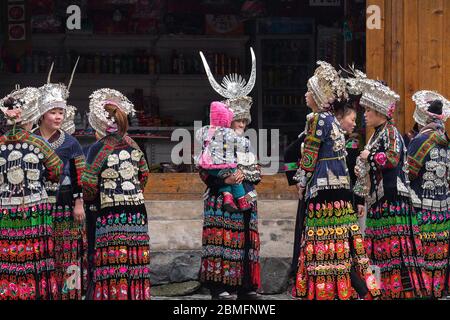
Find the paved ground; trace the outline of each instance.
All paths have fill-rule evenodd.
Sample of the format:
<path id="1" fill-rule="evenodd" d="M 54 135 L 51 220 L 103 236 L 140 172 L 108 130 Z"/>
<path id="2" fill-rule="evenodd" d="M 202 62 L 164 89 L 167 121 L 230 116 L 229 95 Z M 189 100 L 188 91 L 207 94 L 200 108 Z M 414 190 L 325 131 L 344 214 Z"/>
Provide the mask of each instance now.
<path id="1" fill-rule="evenodd" d="M 161 297 L 155 296 L 151 298 L 154 300 L 211 300 L 211 296 L 210 295 L 202 294 L 196 294 L 194 295 L 187 296 L 171 297 Z M 279 294 L 277 295 L 261 295 L 261 299 L 264 300 L 294 300 L 290 295 L 286 294 Z"/>

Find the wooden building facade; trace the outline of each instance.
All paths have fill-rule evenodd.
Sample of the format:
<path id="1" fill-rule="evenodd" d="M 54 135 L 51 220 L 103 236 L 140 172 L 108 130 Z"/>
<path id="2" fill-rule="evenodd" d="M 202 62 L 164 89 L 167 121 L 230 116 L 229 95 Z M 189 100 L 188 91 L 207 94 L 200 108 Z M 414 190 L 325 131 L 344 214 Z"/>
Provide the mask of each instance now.
<path id="1" fill-rule="evenodd" d="M 450 100 L 450 0 L 367 0 L 367 6 L 376 5 L 381 9 L 381 29 L 367 29 L 367 54 L 366 59 L 368 76 L 385 80 L 391 88 L 401 95 L 401 102 L 397 110 L 396 121 L 399 128 L 403 133 L 410 130 L 414 124 L 413 114 L 415 106 L 411 98 L 414 93 L 419 90 L 436 90 Z M 450 130 L 449 122 L 446 130 Z"/>

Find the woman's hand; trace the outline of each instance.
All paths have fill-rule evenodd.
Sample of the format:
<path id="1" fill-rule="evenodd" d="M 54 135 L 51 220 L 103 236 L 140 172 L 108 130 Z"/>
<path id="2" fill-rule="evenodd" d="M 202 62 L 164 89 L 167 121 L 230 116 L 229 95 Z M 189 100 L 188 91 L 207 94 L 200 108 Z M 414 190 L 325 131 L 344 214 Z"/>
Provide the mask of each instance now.
<path id="1" fill-rule="evenodd" d="M 76 199 L 73 213 L 74 220 L 78 223 L 80 223 L 84 222 L 86 215 L 85 217 L 85 212 L 83 204 L 83 201 L 80 199 Z"/>
<path id="2" fill-rule="evenodd" d="M 304 196 L 305 188 L 301 186 L 299 185 L 301 184 L 297 184 L 296 186 L 298 191 L 299 200 L 303 200 Z"/>
<path id="3" fill-rule="evenodd" d="M 358 204 L 357 206 L 358 212 L 357 214 L 360 218 L 364 216 L 365 212 L 365 206 L 363 205 Z"/>
<path id="4" fill-rule="evenodd" d="M 365 150 L 361 152 L 360 157 L 361 159 L 367 161 L 368 157 L 370 153 L 368 150 Z"/>

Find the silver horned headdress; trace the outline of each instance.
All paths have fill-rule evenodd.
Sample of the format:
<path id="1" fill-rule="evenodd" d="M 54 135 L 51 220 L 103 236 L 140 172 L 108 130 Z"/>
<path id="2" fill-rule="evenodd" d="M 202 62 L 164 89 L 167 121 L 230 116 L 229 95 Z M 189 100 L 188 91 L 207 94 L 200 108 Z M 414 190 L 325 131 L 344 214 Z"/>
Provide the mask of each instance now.
<path id="1" fill-rule="evenodd" d="M 16 85 L 16 89 L 9 94 L 7 96 L 0 100 L 0 109 L 4 114 L 8 109 L 5 105 L 6 102 L 11 99 L 13 100 L 13 104 L 12 109 L 21 109 L 21 114 L 20 119 L 16 122 L 20 122 L 24 124 L 29 123 L 33 123 L 40 117 L 39 113 L 38 102 L 40 95 L 39 89 L 31 87 L 26 87 L 21 89 Z M 6 123 L 10 125 L 14 123 L 10 120 Z"/>
<path id="2" fill-rule="evenodd" d="M 68 85 L 66 88 L 65 84 L 59 83 L 51 83 L 51 77 L 54 65 L 54 63 L 52 63 L 47 79 L 47 83 L 43 86 L 38 89 L 41 91 L 41 96 L 39 100 L 39 108 L 41 116 L 50 110 L 56 108 L 61 108 L 66 110 L 67 106 L 67 100 L 69 96 L 69 91 L 72 85 L 73 79 L 79 60 L 78 58 L 71 74 L 70 80 Z"/>
<path id="3" fill-rule="evenodd" d="M 108 128 L 112 127 L 116 124 L 114 120 L 105 109 L 105 105 L 111 104 L 116 106 L 126 114 L 132 116 L 136 113 L 133 105 L 125 95 L 116 90 L 107 88 L 103 88 L 95 91 L 90 95 L 89 114 L 89 122 L 93 129 L 102 137 L 106 136 Z"/>
<path id="4" fill-rule="evenodd" d="M 307 85 L 308 89 L 312 94 L 313 98 L 317 105 L 320 111 L 331 109 L 331 104 L 336 100 L 340 101 L 347 98 L 348 96 L 346 89 L 346 84 L 334 67 L 328 63 L 323 61 L 317 61 L 317 67 L 313 76 L 308 80 Z"/>
<path id="5" fill-rule="evenodd" d="M 250 111 L 252 104 L 252 98 L 247 95 L 254 89 L 256 81 L 256 58 L 253 50 L 251 47 L 250 49 L 252 60 L 252 68 L 250 77 L 247 84 L 245 79 L 241 75 L 235 74 L 231 74 L 224 77 L 221 84 L 216 81 L 211 71 L 203 52 L 200 51 L 200 55 L 210 83 L 213 89 L 227 100 L 223 102 L 234 112 L 234 120 L 239 120 L 246 119 L 249 125 L 251 121 Z"/>
<path id="6" fill-rule="evenodd" d="M 426 90 L 422 90 L 415 93 L 412 97 L 412 100 L 416 103 L 416 108 L 413 117 L 418 124 L 424 126 L 436 120 L 440 120 L 444 122 L 450 117 L 450 102 L 445 97 L 438 93 L 434 91 Z M 431 102 L 436 100 L 440 100 L 442 103 L 442 114 L 440 115 L 435 114 L 428 111 Z"/>

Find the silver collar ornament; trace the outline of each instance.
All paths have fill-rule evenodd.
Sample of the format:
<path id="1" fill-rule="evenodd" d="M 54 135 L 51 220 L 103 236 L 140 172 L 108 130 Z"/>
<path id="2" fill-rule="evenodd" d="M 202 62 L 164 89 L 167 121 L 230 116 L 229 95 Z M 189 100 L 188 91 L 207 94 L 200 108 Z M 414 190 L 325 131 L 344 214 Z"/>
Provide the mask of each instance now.
<path id="1" fill-rule="evenodd" d="M 445 97 L 438 93 L 434 91 L 426 90 L 422 90 L 415 93 L 412 98 L 416 105 L 415 111 L 413 115 L 414 120 L 421 126 L 425 126 L 435 120 L 439 120 L 445 122 L 450 116 L 450 102 Z M 442 111 L 442 115 L 439 115 L 429 112 L 428 109 L 431 102 L 436 100 L 440 100 L 443 105 Z"/>
<path id="2" fill-rule="evenodd" d="M 251 47 L 250 49 L 252 60 L 252 65 L 251 74 L 247 84 L 246 80 L 241 75 L 235 74 L 230 74 L 225 76 L 219 85 L 211 71 L 203 52 L 200 51 L 200 55 L 210 84 L 215 91 L 225 99 L 224 103 L 233 111 L 234 115 L 233 120 L 247 120 L 248 125 L 251 121 L 251 116 L 250 111 L 252 104 L 252 98 L 247 95 L 254 89 L 256 81 L 256 58 L 253 50 Z"/>

